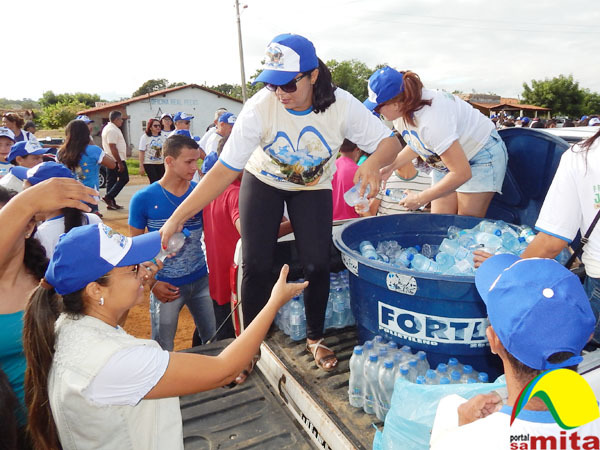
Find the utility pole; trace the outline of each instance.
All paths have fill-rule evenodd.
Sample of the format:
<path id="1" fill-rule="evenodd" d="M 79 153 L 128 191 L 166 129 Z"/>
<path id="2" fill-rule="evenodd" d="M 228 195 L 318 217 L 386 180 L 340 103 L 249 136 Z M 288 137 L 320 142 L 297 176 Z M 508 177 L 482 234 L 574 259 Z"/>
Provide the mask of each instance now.
<path id="1" fill-rule="evenodd" d="M 246 84 L 245 71 L 243 54 L 242 37 L 241 29 L 240 10 L 239 0 L 235 0 L 236 16 L 238 35 L 239 55 L 240 61 L 241 83 L 242 93 L 242 97 L 244 104 L 247 99 Z M 247 7 L 245 4 L 243 8 Z"/>

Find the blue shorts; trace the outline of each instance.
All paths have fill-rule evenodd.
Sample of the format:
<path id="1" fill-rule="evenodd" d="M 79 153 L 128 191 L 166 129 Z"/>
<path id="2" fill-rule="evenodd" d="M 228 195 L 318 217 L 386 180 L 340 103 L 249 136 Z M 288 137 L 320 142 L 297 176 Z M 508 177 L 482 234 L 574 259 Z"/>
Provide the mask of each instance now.
<path id="1" fill-rule="evenodd" d="M 496 130 L 493 129 L 487 142 L 481 149 L 469 162 L 471 168 L 472 178 L 456 189 L 456 192 L 464 193 L 501 192 L 507 165 L 508 157 L 506 147 Z M 436 170 L 431 170 L 432 184 L 435 184 L 442 180 L 446 173 Z"/>

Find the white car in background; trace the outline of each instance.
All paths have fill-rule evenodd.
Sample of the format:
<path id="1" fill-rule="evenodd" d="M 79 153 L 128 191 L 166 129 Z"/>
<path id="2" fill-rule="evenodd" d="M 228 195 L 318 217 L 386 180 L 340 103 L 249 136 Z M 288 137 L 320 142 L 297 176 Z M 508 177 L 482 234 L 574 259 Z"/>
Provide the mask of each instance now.
<path id="1" fill-rule="evenodd" d="M 594 135 L 600 128 L 597 126 L 587 126 L 583 127 L 573 127 L 551 128 L 535 129 L 539 131 L 548 133 L 561 138 L 571 145 L 586 140 Z"/>

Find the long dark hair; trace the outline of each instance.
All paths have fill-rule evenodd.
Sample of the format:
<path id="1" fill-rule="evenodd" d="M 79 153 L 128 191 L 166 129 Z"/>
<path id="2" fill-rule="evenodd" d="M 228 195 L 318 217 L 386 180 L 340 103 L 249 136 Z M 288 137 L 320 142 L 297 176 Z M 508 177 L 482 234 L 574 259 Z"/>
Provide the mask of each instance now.
<path id="1" fill-rule="evenodd" d="M 4 371 L 0 367 L 0 449 L 14 449 L 18 447 L 17 431 L 18 427 L 15 412 L 19 406 L 17 398 L 12 388 Z"/>
<path id="2" fill-rule="evenodd" d="M 80 316 L 84 313 L 84 292 L 85 288 L 70 294 L 62 296 L 58 295 L 53 288 L 47 289 L 40 285 L 33 293 L 25 310 L 23 332 L 23 344 L 27 365 L 25 376 L 25 398 L 28 409 L 28 427 L 35 449 L 52 450 L 60 447 L 57 429 L 53 418 L 49 401 L 48 384 L 48 377 L 51 367 L 55 350 L 55 335 L 54 326 L 59 315 L 64 312 L 75 317 Z M 104 286 L 109 282 L 107 278 L 100 278 L 96 282 Z"/>
<path id="3" fill-rule="evenodd" d="M 326 111 L 328 107 L 336 101 L 335 94 L 334 94 L 336 87 L 332 82 L 332 78 L 330 70 L 320 58 L 318 60 L 319 63 L 318 67 L 319 75 L 313 87 L 312 101 L 313 111 L 317 113 Z"/>
<path id="4" fill-rule="evenodd" d="M 65 143 L 61 147 L 58 156 L 59 161 L 71 170 L 74 171 L 78 168 L 82 155 L 90 143 L 90 133 L 87 124 L 81 120 L 74 120 L 69 122 L 65 130 L 66 138 Z"/>
<path id="5" fill-rule="evenodd" d="M 25 239 L 25 247 L 23 263 L 28 272 L 38 280 L 43 277 L 49 262 L 44 248 L 37 238 L 34 237 L 34 232 L 30 237 Z M 14 191 L 10 190 L 0 186 L 0 207 L 5 205 L 18 194 Z"/>
<path id="6" fill-rule="evenodd" d="M 595 141 L 600 137 L 600 126 L 598 130 L 592 137 L 589 138 L 579 146 L 581 149 L 587 152 Z"/>

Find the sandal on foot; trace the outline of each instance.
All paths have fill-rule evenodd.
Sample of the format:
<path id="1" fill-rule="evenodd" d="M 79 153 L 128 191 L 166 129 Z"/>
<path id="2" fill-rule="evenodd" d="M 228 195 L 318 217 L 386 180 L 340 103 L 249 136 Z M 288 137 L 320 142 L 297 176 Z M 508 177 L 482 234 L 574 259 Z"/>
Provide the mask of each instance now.
<path id="1" fill-rule="evenodd" d="M 321 338 L 320 340 L 312 344 L 307 342 L 306 346 L 306 350 L 312 354 L 318 367 L 322 369 L 327 372 L 334 370 L 337 366 L 338 362 L 337 358 L 331 349 L 322 344 L 325 338 Z M 331 353 L 324 356 L 319 359 L 317 359 L 318 348 L 321 348 L 329 351 L 333 353 Z M 331 360 L 331 364 L 328 368 L 327 365 Z"/>
<path id="2" fill-rule="evenodd" d="M 252 373 L 257 362 L 260 360 L 261 356 L 260 349 L 259 351 L 252 359 L 248 368 L 243 370 L 236 378 L 233 383 L 236 385 L 238 385 L 242 384 L 247 380 L 248 376 Z"/>

